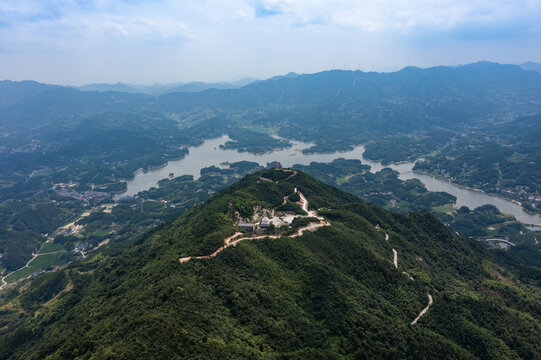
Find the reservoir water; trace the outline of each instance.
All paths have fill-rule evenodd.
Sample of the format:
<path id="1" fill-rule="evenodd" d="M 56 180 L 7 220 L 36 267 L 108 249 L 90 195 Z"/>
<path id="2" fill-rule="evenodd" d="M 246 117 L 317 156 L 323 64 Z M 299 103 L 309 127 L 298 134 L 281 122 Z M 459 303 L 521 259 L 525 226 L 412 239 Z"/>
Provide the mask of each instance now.
<path id="1" fill-rule="evenodd" d="M 167 178 L 169 173 L 174 173 L 175 176 L 188 175 L 192 175 L 196 179 L 200 177 L 200 170 L 205 167 L 213 166 L 218 166 L 222 163 L 227 162 L 249 161 L 256 162 L 264 166 L 269 162 L 278 161 L 285 167 L 290 167 L 296 164 L 308 165 L 312 162 L 330 162 L 337 158 L 343 157 L 348 158 L 359 158 L 364 151 L 364 147 L 360 146 L 348 152 L 321 154 L 303 154 L 301 150 L 311 147 L 312 143 L 306 143 L 295 141 L 290 142 L 294 145 L 290 148 L 263 154 L 254 154 L 231 149 L 223 150 L 219 146 L 230 140 L 228 136 L 224 136 L 219 138 L 207 140 L 200 146 L 189 148 L 189 154 L 182 159 L 168 162 L 166 166 L 137 174 L 133 180 L 128 181 L 127 186 L 127 192 L 122 193 L 120 196 L 132 196 L 157 184 L 159 180 Z"/>
<path id="2" fill-rule="evenodd" d="M 202 145 L 189 148 L 189 154 L 182 159 L 170 162 L 164 167 L 137 174 L 134 179 L 127 182 L 127 191 L 121 194 L 120 197 L 134 195 L 141 191 L 146 190 L 156 185 L 159 180 L 167 178 L 169 173 L 173 173 L 177 176 L 184 175 L 192 175 L 195 179 L 199 178 L 201 169 L 212 165 L 217 166 L 225 162 L 249 161 L 256 162 L 264 166 L 269 162 L 278 161 L 285 167 L 291 167 L 296 164 L 308 165 L 312 162 L 330 162 L 337 158 L 360 159 L 363 163 L 371 166 L 371 172 L 376 172 L 386 167 L 390 167 L 400 173 L 399 178 L 403 180 L 415 178 L 420 180 L 429 191 L 442 191 L 453 195 L 457 198 L 456 207 L 466 206 L 472 209 L 482 205 L 489 204 L 496 206 L 501 212 L 515 216 L 522 223 L 541 226 L 541 216 L 530 214 L 526 212 L 517 204 L 507 199 L 460 187 L 449 182 L 428 175 L 417 173 L 412 171 L 414 163 L 393 164 L 385 166 L 378 162 L 368 160 L 363 157 L 364 146 L 358 146 L 350 151 L 345 152 L 310 154 L 303 154 L 302 150 L 310 147 L 312 144 L 295 141 L 291 141 L 293 147 L 263 154 L 254 154 L 232 150 L 224 150 L 218 147 L 230 139 L 226 136 L 205 141 Z"/>

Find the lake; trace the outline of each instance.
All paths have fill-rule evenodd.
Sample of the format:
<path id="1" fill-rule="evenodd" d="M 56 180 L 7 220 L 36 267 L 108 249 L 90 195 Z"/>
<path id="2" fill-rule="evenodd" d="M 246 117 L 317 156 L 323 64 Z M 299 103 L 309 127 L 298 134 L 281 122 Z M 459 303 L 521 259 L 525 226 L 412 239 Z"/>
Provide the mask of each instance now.
<path id="1" fill-rule="evenodd" d="M 137 174 L 134 179 L 127 182 L 127 190 L 118 197 L 131 196 L 157 185 L 158 181 L 168 177 L 169 173 L 174 173 L 175 176 L 186 175 L 192 175 L 195 179 L 199 178 L 201 168 L 212 166 L 217 166 L 225 162 L 249 161 L 256 162 L 264 166 L 269 162 L 278 161 L 285 167 L 291 167 L 296 164 L 308 165 L 312 162 L 331 162 L 336 158 L 359 159 L 364 163 L 371 166 L 371 172 L 376 172 L 388 167 L 399 172 L 399 178 L 403 180 L 415 178 L 420 180 L 429 191 L 442 191 L 453 195 L 457 198 L 456 207 L 466 206 L 472 209 L 482 205 L 489 204 L 496 206 L 501 212 L 515 216 L 518 221 L 527 224 L 533 224 L 541 226 L 541 216 L 529 214 L 514 202 L 494 195 L 490 195 L 477 191 L 469 190 L 432 176 L 418 173 L 412 171 L 414 163 L 393 164 L 385 166 L 378 162 L 363 158 L 364 146 L 360 145 L 349 151 L 344 152 L 309 154 L 303 154 L 302 150 L 311 147 L 311 143 L 292 141 L 293 147 L 263 154 L 254 154 L 230 149 L 222 150 L 219 146 L 230 140 L 228 136 L 223 136 L 219 138 L 207 140 L 200 146 L 189 148 L 189 154 L 182 159 L 169 162 L 166 166 L 143 173 Z"/>
<path id="2" fill-rule="evenodd" d="M 414 163 L 410 163 L 392 164 L 388 166 L 381 165 L 381 163 L 372 161 L 361 157 L 362 162 L 371 166 L 371 172 L 375 172 L 387 167 L 392 168 L 400 173 L 399 177 L 402 181 L 415 178 L 421 181 L 429 191 L 437 191 L 449 193 L 457 198 L 455 206 L 457 208 L 462 206 L 466 206 L 471 209 L 488 204 L 496 206 L 502 213 L 509 214 L 515 216 L 517 220 L 525 224 L 541 225 L 541 216 L 527 213 L 517 204 L 507 199 L 495 195 L 491 195 L 478 191 L 467 189 L 438 178 L 425 174 L 412 171 Z"/>

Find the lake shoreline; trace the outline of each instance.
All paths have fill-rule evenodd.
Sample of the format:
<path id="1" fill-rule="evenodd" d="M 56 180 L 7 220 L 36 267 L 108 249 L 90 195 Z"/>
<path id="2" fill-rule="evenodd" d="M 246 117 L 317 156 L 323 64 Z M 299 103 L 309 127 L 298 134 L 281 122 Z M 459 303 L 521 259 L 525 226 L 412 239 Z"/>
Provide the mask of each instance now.
<path id="1" fill-rule="evenodd" d="M 499 198 L 499 199 L 512 202 L 521 208 L 524 212 L 534 216 L 539 216 L 541 222 L 541 213 L 531 211 L 525 208 L 521 202 L 515 199 L 497 194 L 493 193 L 489 193 L 481 189 L 474 188 L 454 182 L 444 177 L 440 176 L 427 172 L 419 170 L 413 170 L 412 168 L 412 172 L 432 177 L 438 180 L 447 182 L 455 186 L 466 190 L 475 191 L 481 193 L 485 195 Z M 541 225 L 540 223 L 536 225 Z"/>
<path id="2" fill-rule="evenodd" d="M 438 180 L 447 182 L 462 189 L 479 192 L 485 195 L 490 196 L 497 197 L 503 200 L 510 201 L 514 203 L 518 206 L 525 212 L 531 215 L 541 216 L 541 211 L 537 212 L 534 212 L 524 207 L 522 203 L 514 198 L 506 196 L 496 193 L 490 193 L 485 191 L 481 189 L 475 188 L 452 181 L 447 178 L 440 175 L 427 172 L 426 171 L 418 170 L 412 168 L 411 172 L 432 177 Z M 369 160 L 372 162 L 379 162 L 383 166 L 390 167 L 394 165 L 401 165 L 411 163 L 415 165 L 418 161 L 423 160 L 423 158 L 417 158 L 410 161 L 404 160 L 404 161 L 385 163 L 385 164 L 381 161 L 368 158 L 363 155 L 364 158 Z"/>
<path id="3" fill-rule="evenodd" d="M 442 191 L 457 197 L 454 207 L 467 206 L 472 209 L 486 204 L 491 204 L 495 206 L 503 213 L 514 216 L 521 223 L 541 226 L 541 217 L 528 211 L 519 203 L 510 199 L 494 194 L 489 194 L 479 189 L 469 188 L 421 171 L 413 170 L 415 162 L 401 162 L 397 164 L 385 165 L 364 157 L 365 145 L 359 145 L 348 151 L 340 151 L 322 153 L 306 154 L 304 150 L 310 148 L 313 144 L 287 139 L 293 143 L 291 147 L 278 149 L 262 154 L 256 154 L 248 152 L 241 152 L 236 149 L 223 149 L 219 146 L 231 139 L 226 135 L 206 140 L 200 145 L 188 148 L 187 155 L 177 161 L 169 161 L 158 169 L 152 169 L 136 175 L 133 180 L 127 182 L 126 190 L 114 197 L 115 201 L 122 198 L 136 196 L 140 192 L 158 186 L 159 181 L 168 177 L 169 173 L 174 173 L 178 175 L 191 175 L 195 181 L 201 176 L 200 169 L 211 166 L 224 166 L 220 164 L 244 161 L 254 162 L 265 167 L 268 163 L 278 161 L 285 167 L 291 167 L 297 164 L 302 165 L 308 165 L 312 162 L 328 163 L 340 158 L 360 160 L 364 164 L 370 166 L 370 172 L 374 173 L 388 167 L 399 173 L 399 178 L 404 181 L 415 178 L 422 182 L 428 191 Z"/>

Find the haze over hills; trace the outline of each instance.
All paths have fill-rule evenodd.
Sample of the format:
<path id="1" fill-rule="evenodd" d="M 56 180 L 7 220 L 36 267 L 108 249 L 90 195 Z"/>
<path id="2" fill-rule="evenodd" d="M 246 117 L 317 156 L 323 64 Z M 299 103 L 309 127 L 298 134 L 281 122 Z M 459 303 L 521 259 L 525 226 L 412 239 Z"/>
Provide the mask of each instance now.
<path id="1" fill-rule="evenodd" d="M 277 128 L 278 134 L 284 137 L 315 142 L 314 151 L 345 150 L 357 144 L 371 140 L 376 136 L 387 136 L 416 131 L 430 131 L 443 128 L 456 131 L 465 127 L 511 120 L 521 115 L 533 115 L 541 112 L 538 100 L 541 93 L 541 74 L 525 71 L 515 65 L 501 65 L 485 62 L 456 67 L 439 67 L 424 69 L 410 67 L 395 73 L 365 73 L 358 71 L 331 71 L 307 75 L 291 76 L 274 80 L 256 82 L 238 89 L 211 89 L 194 93 L 171 93 L 156 97 L 147 95 L 112 92 L 83 92 L 68 88 L 59 88 L 30 95 L 17 103 L 0 108 L 0 124 L 6 130 L 21 139 L 41 142 L 38 128 L 48 128 L 47 133 L 54 132 L 51 124 L 65 124 L 67 131 L 87 118 L 110 112 L 122 112 L 134 114 L 153 113 L 157 116 L 177 122 L 183 127 L 187 126 L 186 119 L 193 117 L 188 123 L 195 125 L 207 123 L 207 135 L 217 136 L 231 126 L 230 117 L 243 113 L 242 120 L 256 125 Z M 31 129 L 34 135 L 25 133 Z M 46 89 L 36 85 L 36 89 Z"/>
<path id="2" fill-rule="evenodd" d="M 439 67 L 424 69 L 409 67 L 394 73 L 365 73 L 358 71 L 343 71 L 337 70 L 304 75 L 287 76 L 253 83 L 238 89 L 214 89 L 193 93 L 172 93 L 153 98 L 140 95 L 77 92 L 62 88 L 44 93 L 26 102 L 4 108 L 1 114 L 3 126 L 11 118 L 17 118 L 17 113 L 26 116 L 29 112 L 43 116 L 55 116 L 59 108 L 69 111 L 83 110 L 83 115 L 102 113 L 108 111 L 124 111 L 129 107 L 132 112 L 151 111 L 187 113 L 197 107 L 204 107 L 215 111 L 219 109 L 252 109 L 263 106 L 302 106 L 304 111 L 323 110 L 322 117 L 329 117 L 328 113 L 345 104 L 357 106 L 350 110 L 365 118 L 378 116 L 387 122 L 394 119 L 395 124 L 401 122 L 406 126 L 419 125 L 411 122 L 421 122 L 428 126 L 453 116 L 453 122 L 462 117 L 465 122 L 481 118 L 506 118 L 516 113 L 525 114 L 540 111 L 536 99 L 541 90 L 541 75 L 534 75 L 516 66 L 482 62 L 458 67 Z M 409 114 L 427 101 L 432 103 L 425 120 L 412 120 Z M 384 114 L 374 114 L 370 108 L 362 110 L 357 107 L 361 106 L 386 106 Z M 395 119 L 397 110 L 401 110 L 400 119 Z M 277 113 L 284 110 L 273 110 Z"/>
<path id="3" fill-rule="evenodd" d="M 56 85 L 42 84 L 31 80 L 26 81 L 16 82 L 8 80 L 2 80 L 0 83 L 0 107 L 9 105 L 17 102 L 29 97 L 35 96 L 36 95 L 47 90 L 48 90 L 60 87 Z"/>
<path id="4" fill-rule="evenodd" d="M 541 203 L 535 200 L 541 197 L 539 159 L 541 149 L 534 137 L 521 135 L 530 131 L 510 132 L 506 126 L 521 116 L 541 114 L 541 74 L 512 65 L 480 62 L 456 67 L 406 68 L 394 73 L 371 73 L 335 70 L 312 74 L 290 74 L 252 83 L 237 89 L 210 89 L 198 92 L 177 92 L 156 96 L 141 93 L 82 91 L 73 88 L 52 86 L 31 82 L 0 82 L 0 90 L 7 94 L 0 110 L 0 129 L 2 136 L 0 147 L 0 165 L 3 169 L 0 199 L 5 202 L 6 220 L 2 227 L 4 236 L 0 238 L 2 262 L 9 270 L 16 270 L 30 260 L 32 252 L 43 242 L 43 236 L 61 225 L 67 209 L 48 210 L 47 214 L 57 214 L 29 228 L 30 220 L 24 224 L 10 219 L 15 214 L 34 214 L 36 193 L 50 206 L 59 207 L 58 199 L 48 199 L 47 190 L 57 183 L 76 183 L 74 190 L 84 192 L 99 186 L 110 190 L 109 195 L 125 189 L 126 181 L 138 170 L 161 166 L 168 161 L 185 157 L 188 146 L 198 145 L 207 139 L 227 135 L 232 139 L 227 148 L 256 152 L 267 152 L 290 143 L 286 140 L 278 141 L 267 134 L 270 129 L 283 138 L 315 143 L 305 153 L 329 152 L 345 150 L 365 143 L 367 157 L 385 162 L 415 161 L 422 156 L 428 161 L 416 168 L 453 181 L 518 201 L 531 212 L 539 212 Z M 454 162 L 444 156 L 451 151 L 455 153 Z"/>
<path id="5" fill-rule="evenodd" d="M 210 83 L 198 82 L 180 83 L 145 85 L 132 85 L 120 83 L 112 84 L 108 84 L 104 83 L 100 84 L 90 84 L 77 87 L 77 89 L 84 91 L 95 91 L 104 92 L 111 91 L 133 93 L 141 93 L 158 96 L 166 93 L 183 92 L 198 92 L 210 89 L 232 89 L 241 87 L 249 84 L 257 80 L 250 78 L 244 78 L 239 80 L 230 82 L 222 82 Z"/>
<path id="6" fill-rule="evenodd" d="M 491 253 L 475 240 L 455 236 L 442 224 L 428 213 L 416 213 L 406 216 L 364 203 L 355 197 L 323 184 L 303 173 L 270 170 L 248 176 L 177 219 L 111 250 L 59 272 L 43 275 L 24 292 L 0 293 L 3 325 L 0 340 L 0 357 L 16 359 L 76 357 L 181 358 L 196 355 L 201 358 L 349 358 L 357 356 L 391 358 L 404 358 L 421 354 L 429 358 L 539 358 L 541 324 L 539 262 L 539 253 L 516 253 L 514 262 L 504 253 Z M 327 225 L 294 237 L 288 235 L 308 225 L 294 222 L 255 239 L 249 237 L 209 258 L 199 259 L 186 257 L 211 254 L 231 238 L 239 221 L 280 207 L 286 201 L 303 213 L 299 204 L 323 219 L 305 218 L 309 221 L 326 221 Z M 292 198 L 299 193 L 308 201 L 305 205 Z M 16 307 L 3 307 L 7 300 Z"/>
<path id="7" fill-rule="evenodd" d="M 529 70 L 539 72 L 541 73 L 541 63 L 535 62 L 526 62 L 519 65 L 520 67 L 526 70 Z"/>
<path id="8" fill-rule="evenodd" d="M 110 92 L 109 91 L 119 92 L 134 93 L 149 93 L 143 89 L 139 89 L 123 83 L 118 82 L 114 84 L 100 83 L 89 84 L 76 87 L 78 90 L 85 91 Z"/>

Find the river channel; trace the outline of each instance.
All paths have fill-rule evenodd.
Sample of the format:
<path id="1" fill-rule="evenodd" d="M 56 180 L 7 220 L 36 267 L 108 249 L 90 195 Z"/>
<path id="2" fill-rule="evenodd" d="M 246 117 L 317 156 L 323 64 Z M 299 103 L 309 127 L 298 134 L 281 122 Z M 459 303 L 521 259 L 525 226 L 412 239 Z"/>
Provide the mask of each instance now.
<path id="1" fill-rule="evenodd" d="M 541 226 L 541 216 L 529 214 L 518 205 L 512 201 L 496 196 L 463 188 L 446 181 L 427 175 L 411 171 L 415 163 L 392 164 L 384 167 L 380 162 L 371 161 L 363 157 L 364 146 L 360 145 L 350 151 L 344 152 L 317 154 L 303 154 L 302 150 L 310 147 L 313 144 L 296 141 L 292 141 L 293 147 L 263 154 L 255 154 L 233 150 L 224 150 L 219 147 L 230 139 L 226 136 L 218 138 L 207 140 L 200 146 L 189 148 L 189 154 L 182 159 L 169 162 L 166 166 L 146 172 L 138 173 L 133 180 L 127 181 L 127 191 L 121 194 L 120 197 L 134 195 L 141 191 L 146 190 L 156 185 L 158 181 L 168 177 L 169 173 L 174 173 L 175 176 L 186 175 L 192 175 L 195 179 L 199 178 L 201 169 L 212 165 L 217 166 L 225 162 L 249 161 L 256 162 L 263 166 L 272 161 L 278 161 L 285 167 L 291 167 L 296 164 L 308 165 L 312 162 L 330 162 L 337 158 L 360 159 L 363 163 L 371 166 L 370 172 L 376 172 L 386 167 L 390 167 L 400 173 L 399 178 L 403 180 L 415 178 L 420 180 L 429 191 L 442 191 L 454 195 L 457 199 L 455 207 L 468 206 L 471 210 L 481 205 L 490 204 L 496 206 L 501 212 L 515 216 L 522 223 Z"/>

